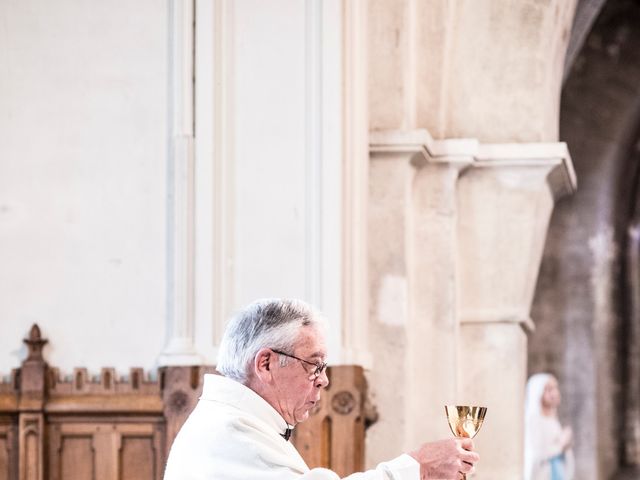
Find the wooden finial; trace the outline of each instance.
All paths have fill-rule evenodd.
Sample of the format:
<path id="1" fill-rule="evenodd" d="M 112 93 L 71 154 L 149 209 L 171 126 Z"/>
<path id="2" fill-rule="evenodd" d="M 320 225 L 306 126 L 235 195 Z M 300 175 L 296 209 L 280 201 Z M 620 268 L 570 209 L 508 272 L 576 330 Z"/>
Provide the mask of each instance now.
<path id="1" fill-rule="evenodd" d="M 42 338 L 40 329 L 37 324 L 33 324 L 31 328 L 29 333 L 29 337 L 23 340 L 28 347 L 29 351 L 26 361 L 43 361 L 43 357 L 42 352 L 44 345 L 49 341 Z"/>

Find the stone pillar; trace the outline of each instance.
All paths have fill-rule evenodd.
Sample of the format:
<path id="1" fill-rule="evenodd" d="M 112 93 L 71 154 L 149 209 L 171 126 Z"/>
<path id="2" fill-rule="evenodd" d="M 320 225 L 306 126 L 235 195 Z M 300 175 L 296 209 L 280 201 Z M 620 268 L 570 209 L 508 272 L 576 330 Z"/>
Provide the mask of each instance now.
<path id="1" fill-rule="evenodd" d="M 515 144 L 509 142 L 553 142 L 557 140 L 560 90 L 564 59 L 576 1 L 551 0 L 546 2 L 527 0 L 506 5 L 504 1 L 374 0 L 368 3 L 369 119 L 371 138 L 369 239 L 370 295 L 370 343 L 373 354 L 372 397 L 380 412 L 380 421 L 368 431 L 368 466 L 425 440 L 450 435 L 444 418 L 443 403 L 486 403 L 490 410 L 477 442 L 484 458 L 476 478 L 520 478 L 522 466 L 522 405 L 526 363 L 526 335 L 522 326 L 531 326 L 529 311 L 548 223 L 556 196 L 573 191 L 575 180 L 568 152 L 562 143 Z M 382 129 L 389 140 L 378 141 Z M 472 137 L 468 140 L 448 140 L 453 137 Z M 433 141 L 425 129 L 441 140 Z"/>
<path id="2" fill-rule="evenodd" d="M 385 412 L 370 431 L 369 456 L 379 461 L 387 455 L 412 449 L 429 438 L 444 437 L 450 434 L 444 415 L 444 404 L 455 402 L 458 383 L 456 371 L 458 334 L 456 269 L 457 245 L 457 205 L 456 184 L 460 171 L 471 164 L 476 141 L 454 140 L 435 143 L 425 130 L 409 132 L 388 131 L 371 133 L 370 190 L 370 291 L 372 302 L 372 349 L 375 354 L 373 370 L 370 375 L 374 400 Z"/>
<path id="3" fill-rule="evenodd" d="M 443 413 L 446 403 L 488 406 L 489 412 L 477 444 L 483 459 L 476 478 L 519 478 L 522 470 L 523 392 L 526 374 L 526 328 L 532 328 L 529 313 L 548 224 L 556 197 L 574 191 L 575 177 L 566 145 L 561 143 L 483 145 L 472 139 L 434 141 L 425 130 L 405 132 L 376 132 L 371 134 L 370 272 L 370 283 L 372 303 L 371 342 L 375 357 L 371 377 L 373 398 L 380 411 L 380 421 L 369 430 L 369 464 L 390 455 L 413 449 L 422 442 L 451 435 Z"/>
<path id="4" fill-rule="evenodd" d="M 159 365 L 197 365 L 202 363 L 201 357 L 197 354 L 194 344 L 194 263 L 195 250 L 194 233 L 194 134 L 193 130 L 194 118 L 194 5 L 193 0 L 171 0 L 172 29 L 171 34 L 172 122 L 171 151 L 169 171 L 173 181 L 170 196 L 170 226 L 172 233 L 168 248 L 169 286 L 168 284 L 170 327 L 170 335 L 166 346 L 159 359 Z"/>
<path id="5" fill-rule="evenodd" d="M 460 334 L 458 375 L 460 379 L 458 397 L 461 401 L 480 404 L 489 407 L 485 423 L 475 443 L 482 456 L 482 464 L 478 470 L 478 479 L 521 478 L 523 467 L 523 435 L 524 389 L 527 371 L 527 344 L 526 333 L 533 325 L 529 315 L 547 230 L 555 199 L 574 191 L 576 183 L 568 151 L 564 143 L 540 144 L 480 145 L 472 168 L 465 171 L 458 183 L 459 301 Z"/>

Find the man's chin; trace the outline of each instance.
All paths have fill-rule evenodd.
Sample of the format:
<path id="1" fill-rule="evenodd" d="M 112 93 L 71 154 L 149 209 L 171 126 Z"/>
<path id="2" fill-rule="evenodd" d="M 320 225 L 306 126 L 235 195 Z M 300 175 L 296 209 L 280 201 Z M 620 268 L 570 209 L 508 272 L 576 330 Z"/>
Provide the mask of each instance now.
<path id="1" fill-rule="evenodd" d="M 296 419 L 299 421 L 297 422 L 302 422 L 307 420 L 309 417 L 309 410 L 306 410 L 305 412 L 301 414 L 300 418 Z"/>
<path id="2" fill-rule="evenodd" d="M 310 410 L 314 407 L 310 407 L 310 408 L 305 410 L 297 415 L 296 415 L 295 419 L 296 423 L 299 423 L 305 421 L 309 418 L 310 414 Z"/>

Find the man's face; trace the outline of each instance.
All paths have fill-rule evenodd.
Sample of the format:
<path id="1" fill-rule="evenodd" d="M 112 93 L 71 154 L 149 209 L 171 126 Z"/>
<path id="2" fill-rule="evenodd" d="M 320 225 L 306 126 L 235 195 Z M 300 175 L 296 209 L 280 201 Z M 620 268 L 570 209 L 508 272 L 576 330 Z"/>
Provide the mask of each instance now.
<path id="1" fill-rule="evenodd" d="M 283 366 L 276 362 L 276 367 L 273 373 L 275 399 L 275 407 L 289 425 L 294 425 L 307 419 L 310 411 L 319 401 L 321 390 L 327 386 L 329 382 L 325 371 L 314 379 L 314 366 L 292 358 L 287 358 L 287 363 Z M 323 363 L 326 357 L 326 348 L 323 334 L 313 327 L 303 327 L 295 345 L 294 351 L 287 353 L 312 363 Z"/>

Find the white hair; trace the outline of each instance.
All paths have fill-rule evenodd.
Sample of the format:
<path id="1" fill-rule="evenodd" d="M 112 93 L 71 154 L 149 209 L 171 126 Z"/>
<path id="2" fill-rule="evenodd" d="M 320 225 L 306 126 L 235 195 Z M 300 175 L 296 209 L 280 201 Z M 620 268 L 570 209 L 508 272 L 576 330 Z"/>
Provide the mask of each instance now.
<path id="1" fill-rule="evenodd" d="M 289 299 L 263 299 L 251 303 L 233 317 L 227 325 L 219 347 L 216 369 L 225 376 L 242 383 L 246 383 L 249 370 L 258 351 L 264 348 L 271 348 L 288 352 L 293 352 L 295 344 L 299 336 L 301 328 L 309 326 L 319 328 L 323 327 L 323 319 L 311 306 L 301 300 Z M 286 357 L 281 357 L 281 362 L 286 362 Z"/>

